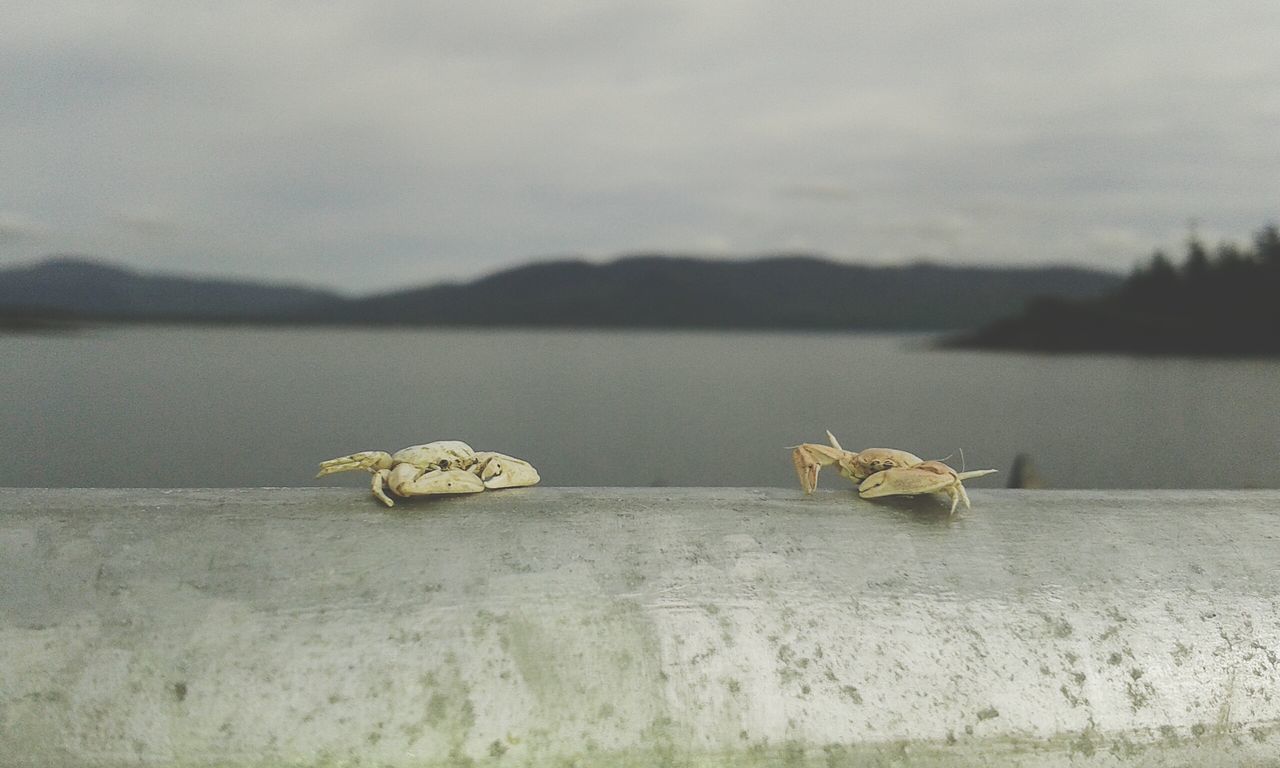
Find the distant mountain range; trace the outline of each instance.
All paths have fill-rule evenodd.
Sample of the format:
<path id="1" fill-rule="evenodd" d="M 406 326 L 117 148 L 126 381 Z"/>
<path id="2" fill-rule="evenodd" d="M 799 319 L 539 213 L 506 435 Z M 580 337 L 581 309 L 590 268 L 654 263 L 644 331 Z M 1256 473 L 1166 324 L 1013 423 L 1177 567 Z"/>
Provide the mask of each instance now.
<path id="1" fill-rule="evenodd" d="M 315 305 L 343 300 L 336 293 L 299 287 L 271 285 L 242 280 L 225 280 L 143 273 L 98 261 L 75 257 L 57 256 L 26 266 L 0 269 L 0 312 L 11 315 L 27 313 L 102 319 L 142 320 L 160 318 L 222 319 L 227 318 L 277 317 Z"/>
<path id="2" fill-rule="evenodd" d="M 888 268 L 846 264 L 809 256 L 782 256 L 743 261 L 643 254 L 600 264 L 577 260 L 540 262 L 498 272 L 471 282 L 439 284 L 356 298 L 314 288 L 142 273 L 82 258 L 54 257 L 28 266 L 0 269 L 0 322 L 46 318 L 56 322 L 82 321 L 449 326 L 506 326 L 628 328 L 946 330 L 972 328 L 1019 311 L 1034 297 L 1090 298 L 1104 294 L 1121 284 L 1119 274 L 1067 267 L 1020 268 L 952 267 L 923 263 Z"/>

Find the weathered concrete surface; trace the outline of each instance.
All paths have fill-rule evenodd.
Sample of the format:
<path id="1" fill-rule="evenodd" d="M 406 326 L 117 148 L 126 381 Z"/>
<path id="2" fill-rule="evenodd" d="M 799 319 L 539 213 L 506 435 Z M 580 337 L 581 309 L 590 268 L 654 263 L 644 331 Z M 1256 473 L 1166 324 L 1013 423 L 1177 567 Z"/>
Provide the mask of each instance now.
<path id="1" fill-rule="evenodd" d="M 75 491 L 0 489 L 0 766 L 867 765 L 1280 765 L 1280 492 L 1044 492 L 971 490 L 976 509 L 952 521 L 936 500 L 865 503 L 843 489 L 806 498 L 782 489 L 523 489 L 381 507 L 361 488 L 323 489 Z"/>

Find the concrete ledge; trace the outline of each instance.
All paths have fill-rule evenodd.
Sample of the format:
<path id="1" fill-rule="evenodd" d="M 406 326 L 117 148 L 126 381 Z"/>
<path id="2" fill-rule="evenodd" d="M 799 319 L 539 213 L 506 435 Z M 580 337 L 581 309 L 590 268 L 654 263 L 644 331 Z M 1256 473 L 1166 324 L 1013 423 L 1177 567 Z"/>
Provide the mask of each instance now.
<path id="1" fill-rule="evenodd" d="M 0 489 L 0 766 L 887 765 L 1275 765 L 1280 747 L 1280 492 L 1053 492 L 972 490 L 975 509 L 953 521 L 933 499 L 863 502 L 843 488 L 806 499 L 786 489 L 523 489 L 381 507 L 361 489 L 111 490 Z"/>

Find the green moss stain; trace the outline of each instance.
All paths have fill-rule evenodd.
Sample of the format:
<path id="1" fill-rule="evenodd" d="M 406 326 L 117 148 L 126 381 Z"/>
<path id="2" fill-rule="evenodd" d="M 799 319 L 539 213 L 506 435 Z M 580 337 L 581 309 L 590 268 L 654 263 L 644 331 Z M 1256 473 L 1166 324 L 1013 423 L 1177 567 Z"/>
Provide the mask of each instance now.
<path id="1" fill-rule="evenodd" d="M 442 663 L 433 670 L 421 674 L 418 680 L 425 702 L 417 717 L 399 726 L 400 730 L 414 745 L 427 751 L 445 752 L 457 756 L 463 754 L 465 745 L 476 725 L 476 717 L 471 687 L 460 671 L 456 657 L 447 653 Z"/>
<path id="2" fill-rule="evenodd" d="M 1065 639 L 1071 637 L 1074 631 L 1073 626 L 1062 616 L 1055 617 L 1045 613 L 1039 613 L 1052 637 L 1059 639 Z"/>
<path id="3" fill-rule="evenodd" d="M 1135 667 L 1130 669 L 1129 675 L 1130 679 L 1126 683 L 1126 694 L 1129 700 L 1131 707 L 1135 712 L 1147 706 L 1150 701 L 1156 694 L 1154 686 L 1149 682 L 1142 679 L 1145 673 L 1142 669 Z"/>
<path id="4" fill-rule="evenodd" d="M 1070 742 L 1070 753 L 1073 755 L 1080 754 L 1086 757 L 1092 757 L 1097 750 L 1091 729 L 1086 729 Z"/>
<path id="5" fill-rule="evenodd" d="M 643 722 L 666 715 L 666 678 L 661 667 L 661 655 L 656 633 L 644 609 L 636 603 L 624 602 L 569 616 L 514 613 L 504 622 L 493 625 L 500 645 L 513 672 L 512 680 L 529 698 L 538 720 L 554 732 L 570 727 L 594 734 L 605 745 L 635 738 L 618 730 L 628 723 Z"/>
<path id="6" fill-rule="evenodd" d="M 1041 740 L 1014 738 L 968 739 L 951 738 L 934 740 L 892 741 L 868 744 L 811 744 L 798 740 L 771 742 L 765 739 L 743 740 L 741 749 L 695 750 L 687 749 L 680 727 L 669 719 L 657 718 L 641 732 L 642 746 L 624 752 L 584 749 L 578 752 L 541 757 L 519 756 L 500 741 L 489 745 L 484 755 L 471 760 L 459 755 L 421 764 L 427 768 L 466 765 L 482 768 L 510 765 L 564 768 L 795 768 L 852 768 L 864 766 L 886 766 L 946 768 L 992 765 L 1033 765 L 1039 757 L 1057 765 L 1060 761 L 1113 764 L 1114 760 L 1141 760 L 1163 765 L 1166 754 L 1178 765 L 1203 765 L 1203 743 L 1187 742 L 1180 746 L 1124 734 L 1109 737 L 1090 727 L 1081 732 Z M 1229 758 L 1227 754 L 1215 750 L 1214 758 Z M 1253 764 L 1232 759 L 1231 764 Z"/>
<path id="7" fill-rule="evenodd" d="M 863 698 L 857 687 L 850 685 L 845 685 L 841 687 L 840 691 L 843 696 L 855 704 L 863 704 Z"/>
<path id="8" fill-rule="evenodd" d="M 437 693 L 433 693 L 429 699 L 426 708 L 425 719 L 428 724 L 435 726 L 443 722 L 447 714 L 448 700 L 444 695 Z"/>

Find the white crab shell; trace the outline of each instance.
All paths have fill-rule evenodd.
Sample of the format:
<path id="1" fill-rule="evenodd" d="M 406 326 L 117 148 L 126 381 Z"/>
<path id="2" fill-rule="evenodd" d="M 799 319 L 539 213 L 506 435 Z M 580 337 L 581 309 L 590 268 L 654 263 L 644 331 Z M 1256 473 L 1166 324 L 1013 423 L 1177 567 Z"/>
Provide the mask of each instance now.
<path id="1" fill-rule="evenodd" d="M 395 452 L 391 457 L 394 464 L 407 464 L 423 469 L 465 469 L 473 465 L 477 460 L 475 451 L 465 442 L 454 440 L 445 440 L 407 447 Z"/>

